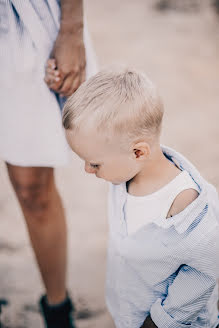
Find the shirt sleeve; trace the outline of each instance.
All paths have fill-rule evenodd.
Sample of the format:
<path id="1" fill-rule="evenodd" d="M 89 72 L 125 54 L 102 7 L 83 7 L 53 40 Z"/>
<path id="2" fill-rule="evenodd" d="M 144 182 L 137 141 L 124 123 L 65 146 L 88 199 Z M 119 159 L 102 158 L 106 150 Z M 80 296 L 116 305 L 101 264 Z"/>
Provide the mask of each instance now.
<path id="1" fill-rule="evenodd" d="M 217 288 L 217 282 L 219 270 L 219 228 L 218 224 L 214 227 L 213 223 L 207 231 L 198 232 L 200 238 L 197 244 L 191 243 L 189 248 L 190 258 L 187 257 L 187 263 L 180 265 L 174 280 L 168 287 L 167 294 L 164 299 L 159 298 L 151 305 L 150 314 L 153 321 L 159 328 L 175 328 L 192 327 L 200 315 L 201 311 L 205 317 L 205 313 L 211 310 L 211 312 L 215 306 L 215 310 L 217 313 L 217 300 L 213 299 L 214 295 L 213 291 Z M 181 252 L 180 257 L 184 256 Z M 210 299 L 212 300 L 212 304 L 210 304 Z M 210 313 L 206 316 L 209 317 Z"/>
<path id="2" fill-rule="evenodd" d="M 216 279 L 205 274 L 187 265 L 183 265 L 180 269 L 176 277 L 173 282 L 169 287 L 167 297 L 163 300 L 159 297 L 152 306 L 150 312 L 151 317 L 155 324 L 160 328 L 180 328 L 192 326 L 192 322 L 196 320 L 201 310 L 206 306 L 210 296 L 212 293 L 216 284 Z"/>

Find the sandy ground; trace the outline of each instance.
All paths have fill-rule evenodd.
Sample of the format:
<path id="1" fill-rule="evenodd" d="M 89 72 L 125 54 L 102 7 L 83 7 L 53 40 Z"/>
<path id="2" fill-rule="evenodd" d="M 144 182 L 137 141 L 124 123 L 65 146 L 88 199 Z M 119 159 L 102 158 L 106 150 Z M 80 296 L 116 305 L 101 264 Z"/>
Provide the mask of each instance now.
<path id="1" fill-rule="evenodd" d="M 140 0 L 112 1 L 87 0 L 85 3 L 89 27 L 91 32 L 100 66 L 116 63 L 128 64 L 143 70 L 157 83 L 164 100 L 166 112 L 162 142 L 176 148 L 187 156 L 200 170 L 205 177 L 219 188 L 219 176 L 218 172 L 219 156 L 217 145 L 219 138 L 218 120 L 219 92 L 218 74 L 219 54 L 219 20 L 209 6 L 207 0 L 199 1 L 172 0 L 162 2 L 164 10 L 156 10 L 153 5 L 159 1 Z M 78 328 L 98 327 L 112 328 L 113 324 L 104 304 L 104 277 L 107 233 L 106 204 L 107 187 L 105 183 L 83 173 L 83 163 L 73 155 L 71 166 L 57 170 L 57 183 L 63 198 L 68 220 L 69 240 L 69 284 L 78 308 Z M 42 328 L 42 322 L 37 310 L 36 302 L 43 288 L 26 232 L 20 209 L 8 180 L 4 164 L 0 162 L 0 298 L 6 299 L 10 304 L 3 309 L 2 320 L 5 327 L 16 328 Z"/>

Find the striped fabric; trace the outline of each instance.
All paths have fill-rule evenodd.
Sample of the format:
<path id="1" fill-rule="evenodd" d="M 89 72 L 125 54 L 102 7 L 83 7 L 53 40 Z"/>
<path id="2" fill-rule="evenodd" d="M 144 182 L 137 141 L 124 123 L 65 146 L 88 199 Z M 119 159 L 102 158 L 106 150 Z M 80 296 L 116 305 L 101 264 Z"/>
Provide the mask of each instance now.
<path id="1" fill-rule="evenodd" d="M 217 307 L 218 293 L 218 283 L 217 285 L 219 254 L 219 205 L 217 193 L 214 187 L 205 181 L 194 166 L 180 154 L 169 148 L 163 146 L 163 151 L 169 159 L 178 164 L 183 170 L 187 170 L 198 186 L 200 191 L 198 198 L 179 214 L 170 218 L 161 218 L 141 228 L 136 232 L 128 236 L 127 232 L 124 211 L 127 193 L 125 184 L 117 185 L 110 185 L 109 202 L 109 240 L 106 287 L 106 301 L 117 328 L 139 328 L 149 314 L 156 325 L 160 328 L 168 328 L 199 327 L 214 328 L 219 324 Z"/>

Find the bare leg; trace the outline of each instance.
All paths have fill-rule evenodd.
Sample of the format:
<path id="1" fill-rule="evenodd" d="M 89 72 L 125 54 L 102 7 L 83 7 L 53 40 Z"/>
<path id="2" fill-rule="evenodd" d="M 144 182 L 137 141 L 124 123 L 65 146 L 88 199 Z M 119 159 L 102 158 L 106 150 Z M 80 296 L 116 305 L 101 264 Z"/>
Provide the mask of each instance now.
<path id="1" fill-rule="evenodd" d="M 67 247 L 66 236 L 66 224 L 61 200 L 56 188 L 54 178 L 54 171 L 52 168 L 30 167 L 21 167 L 7 164 L 8 171 L 10 179 L 15 191 L 24 215 L 29 233 L 30 238 L 47 293 L 47 298 L 50 304 L 56 304 L 62 302 L 66 296 L 66 251 Z"/>

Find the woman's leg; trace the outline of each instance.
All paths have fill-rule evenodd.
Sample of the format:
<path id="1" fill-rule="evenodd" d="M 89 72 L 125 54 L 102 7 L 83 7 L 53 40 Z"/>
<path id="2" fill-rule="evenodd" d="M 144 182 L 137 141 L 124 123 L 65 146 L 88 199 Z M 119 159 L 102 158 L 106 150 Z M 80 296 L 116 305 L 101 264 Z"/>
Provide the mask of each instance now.
<path id="1" fill-rule="evenodd" d="M 66 252 L 67 248 L 66 235 L 66 225 L 63 207 L 61 200 L 55 185 L 54 172 L 53 168 L 33 167 L 21 167 L 7 164 L 8 172 L 9 176 L 24 215 L 30 238 L 46 290 L 48 302 L 51 304 L 56 304 L 62 302 L 66 296 Z"/>

